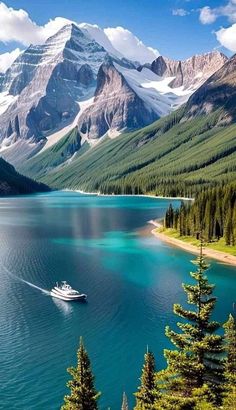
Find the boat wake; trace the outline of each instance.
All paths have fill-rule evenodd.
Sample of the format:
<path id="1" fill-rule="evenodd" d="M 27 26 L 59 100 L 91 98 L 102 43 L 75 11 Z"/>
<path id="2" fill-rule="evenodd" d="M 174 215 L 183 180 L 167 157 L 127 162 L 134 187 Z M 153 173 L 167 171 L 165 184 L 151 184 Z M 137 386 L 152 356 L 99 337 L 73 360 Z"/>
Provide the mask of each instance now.
<path id="1" fill-rule="evenodd" d="M 20 281 L 28 285 L 29 286 L 38 290 L 45 294 L 50 295 L 50 292 L 45 289 L 42 288 L 28 281 L 24 280 L 24 279 L 19 277 L 11 272 L 6 266 L 2 265 L 3 268 L 7 274 Z"/>

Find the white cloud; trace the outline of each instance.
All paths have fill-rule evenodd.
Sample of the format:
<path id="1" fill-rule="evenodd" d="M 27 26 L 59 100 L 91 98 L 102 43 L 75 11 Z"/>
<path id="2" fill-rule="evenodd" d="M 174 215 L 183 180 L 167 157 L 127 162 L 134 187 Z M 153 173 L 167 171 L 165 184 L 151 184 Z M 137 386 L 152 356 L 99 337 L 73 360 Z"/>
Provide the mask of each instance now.
<path id="1" fill-rule="evenodd" d="M 221 45 L 233 52 L 236 52 L 236 24 L 234 24 L 230 27 L 226 28 L 222 28 L 218 31 L 215 33 L 217 38 L 217 39 Z"/>
<path id="2" fill-rule="evenodd" d="M 200 17 L 199 17 L 202 24 L 210 24 L 215 22 L 217 18 L 217 15 L 214 10 L 207 6 L 203 8 L 202 8 L 200 12 Z"/>
<path id="3" fill-rule="evenodd" d="M 172 11 L 172 15 L 177 16 L 183 17 L 189 15 L 190 13 L 186 10 L 182 8 L 177 8 L 179 9 L 173 9 Z"/>
<path id="4" fill-rule="evenodd" d="M 200 14 L 199 18 L 202 24 L 210 24 L 214 23 L 217 19 L 218 18 L 223 16 L 227 18 L 230 22 L 236 22 L 236 0 L 229 0 L 227 4 L 224 6 L 222 6 L 214 8 L 207 6 L 200 9 Z"/>
<path id="5" fill-rule="evenodd" d="M 17 10 L 7 6 L 1 2 L 0 5 L 0 41 L 6 42 L 13 41 L 17 41 L 27 46 L 30 42 L 34 42 L 38 40 L 40 28 L 31 20 L 27 12 L 21 9 Z"/>
<path id="6" fill-rule="evenodd" d="M 5 52 L 7 53 L 0 54 L 0 71 L 1 73 L 5 73 L 6 71 L 12 64 L 19 55 L 20 55 L 21 51 L 19 48 L 16 48 L 16 49 L 10 52 Z"/>
<path id="7" fill-rule="evenodd" d="M 127 58 L 134 61 L 138 61 L 141 63 L 146 63 L 151 62 L 159 56 L 159 51 L 151 47 L 147 47 L 144 43 L 128 30 L 122 27 L 117 27 L 115 28 L 108 28 L 104 29 L 105 34 L 107 35 L 114 48 L 117 50 Z"/>
<path id="8" fill-rule="evenodd" d="M 5 3 L 1 2 L 0 5 L 0 40 L 6 43 L 12 41 L 16 41 L 26 46 L 30 44 L 37 44 L 46 40 L 49 36 L 53 34 L 70 21 L 61 17 L 58 17 L 53 20 L 51 20 L 43 26 L 39 26 L 34 22 L 33 22 L 28 14 L 25 10 L 21 9 L 17 10 L 7 6 Z"/>

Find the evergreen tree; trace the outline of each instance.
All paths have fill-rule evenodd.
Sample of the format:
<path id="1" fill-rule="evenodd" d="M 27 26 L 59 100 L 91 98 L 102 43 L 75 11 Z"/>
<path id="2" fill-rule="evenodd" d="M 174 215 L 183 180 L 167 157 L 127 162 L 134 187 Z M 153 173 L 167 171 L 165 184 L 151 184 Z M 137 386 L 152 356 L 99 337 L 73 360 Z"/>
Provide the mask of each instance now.
<path id="1" fill-rule="evenodd" d="M 236 407 L 236 324 L 235 319 L 230 313 L 228 321 L 224 324 L 226 350 L 227 354 L 225 362 L 225 379 L 226 393 L 223 402 L 223 409 L 230 410 Z"/>
<path id="2" fill-rule="evenodd" d="M 98 410 L 97 401 L 100 395 L 95 389 L 94 384 L 94 377 L 91 369 L 90 360 L 84 346 L 83 342 L 81 337 L 78 353 L 77 352 L 78 362 L 77 367 L 72 367 L 67 370 L 71 375 L 73 379 L 68 382 L 67 385 L 71 391 L 70 395 L 66 395 L 64 399 L 64 405 L 60 408 L 63 410 Z"/>
<path id="3" fill-rule="evenodd" d="M 212 296 L 214 285 L 209 284 L 208 280 L 205 273 L 208 268 L 204 260 L 203 253 L 203 245 L 201 240 L 200 255 L 194 263 L 197 267 L 197 271 L 190 274 L 197 284 L 183 284 L 184 291 L 187 293 L 189 304 L 195 307 L 193 310 L 184 309 L 180 304 L 174 304 L 174 313 L 186 320 L 186 322 L 177 324 L 182 333 L 178 333 L 167 327 L 166 334 L 179 350 L 165 350 L 164 354 L 167 360 L 167 369 L 159 373 L 159 387 L 166 395 L 167 401 L 175 402 L 176 408 L 190 409 L 194 408 L 194 403 L 192 399 L 194 396 L 210 402 L 220 403 L 220 399 L 222 376 L 223 369 L 221 355 L 224 350 L 223 343 L 223 337 L 214 333 L 220 326 L 216 321 L 210 321 L 210 317 L 216 302 L 216 298 Z"/>
<path id="4" fill-rule="evenodd" d="M 233 224 L 232 219 L 231 210 L 229 207 L 226 214 L 225 228 L 224 231 L 225 241 L 226 245 L 230 245 L 231 243 L 232 236 L 233 232 Z"/>
<path id="5" fill-rule="evenodd" d="M 121 410 L 129 410 L 128 407 L 128 402 L 127 397 L 125 392 L 124 391 L 123 396 L 122 405 Z"/>
<path id="6" fill-rule="evenodd" d="M 141 380 L 141 385 L 138 389 L 138 393 L 135 393 L 136 399 L 136 403 L 135 410 L 147 410 L 154 409 L 154 405 L 155 399 L 157 395 L 155 387 L 155 360 L 154 356 L 152 352 L 147 351 L 147 352 L 144 356 L 144 363 L 140 380 Z"/>

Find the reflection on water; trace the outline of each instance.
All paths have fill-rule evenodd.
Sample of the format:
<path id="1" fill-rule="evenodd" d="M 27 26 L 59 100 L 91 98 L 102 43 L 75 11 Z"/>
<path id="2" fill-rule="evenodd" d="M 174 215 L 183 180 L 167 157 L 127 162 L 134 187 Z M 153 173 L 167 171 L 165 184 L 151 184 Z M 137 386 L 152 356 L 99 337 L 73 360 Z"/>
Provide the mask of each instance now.
<path id="1" fill-rule="evenodd" d="M 54 297 L 52 297 L 53 302 L 61 312 L 63 314 L 66 316 L 70 315 L 72 313 L 73 309 L 72 303 L 69 303 L 62 300 L 58 299 Z"/>

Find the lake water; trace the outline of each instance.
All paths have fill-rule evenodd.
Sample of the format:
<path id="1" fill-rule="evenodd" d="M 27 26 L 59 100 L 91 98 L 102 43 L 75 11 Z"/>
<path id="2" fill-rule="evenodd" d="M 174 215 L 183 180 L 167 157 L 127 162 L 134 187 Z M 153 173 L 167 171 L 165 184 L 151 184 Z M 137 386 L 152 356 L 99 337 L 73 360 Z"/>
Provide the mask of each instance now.
<path id="1" fill-rule="evenodd" d="M 170 201 L 136 197 L 108 197 L 82 196 L 76 193 L 57 192 L 45 195 L 0 199 L 0 379 L 0 408 L 7 410 L 58 410 L 68 389 L 64 386 L 69 378 L 65 368 L 76 363 L 76 352 L 81 334 L 91 358 L 97 389 L 102 391 L 100 409 L 120 410 L 122 393 L 125 389 L 131 406 L 134 402 L 133 394 L 138 386 L 143 357 L 147 344 L 155 354 L 158 369 L 165 365 L 162 353 L 163 348 L 170 346 L 164 334 L 165 324 L 175 325 L 176 318 L 172 313 L 172 304 L 176 302 L 185 303 L 186 298 L 181 286 L 181 282 L 190 280 L 188 272 L 194 267 L 191 263 L 192 255 L 159 241 L 153 237 L 140 234 L 139 230 L 151 219 L 163 216 Z M 209 276 L 210 281 L 216 284 L 216 294 L 219 298 L 215 314 L 219 320 L 225 321 L 232 306 L 236 292 L 235 269 L 212 261 Z M 67 280 L 74 287 L 88 294 L 88 304 L 67 303 L 51 297 L 32 285 L 48 291 L 59 280 Z"/>

